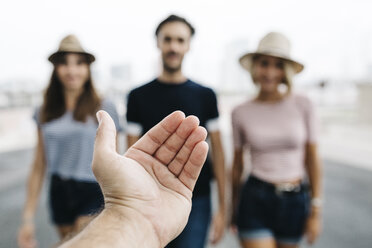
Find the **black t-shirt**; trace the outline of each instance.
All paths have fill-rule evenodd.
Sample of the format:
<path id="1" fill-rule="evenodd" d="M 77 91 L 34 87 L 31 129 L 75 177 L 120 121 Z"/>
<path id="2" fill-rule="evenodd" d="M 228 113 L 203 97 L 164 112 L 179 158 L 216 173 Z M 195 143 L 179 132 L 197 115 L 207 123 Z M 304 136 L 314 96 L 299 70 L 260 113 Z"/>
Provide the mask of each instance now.
<path id="1" fill-rule="evenodd" d="M 134 123 L 139 124 L 142 128 L 142 135 L 168 115 L 177 110 L 183 111 L 186 115 L 194 115 L 198 117 L 200 121 L 200 125 L 206 127 L 206 123 L 211 120 L 218 118 L 217 100 L 215 94 L 212 89 L 200 85 L 190 80 L 180 84 L 175 84 L 163 83 L 156 79 L 131 91 L 128 96 L 127 111 L 126 115 L 128 123 Z M 207 158 L 195 187 L 194 192 L 194 196 L 206 195 L 210 194 L 210 181 L 213 175 L 211 165 L 210 159 Z"/>

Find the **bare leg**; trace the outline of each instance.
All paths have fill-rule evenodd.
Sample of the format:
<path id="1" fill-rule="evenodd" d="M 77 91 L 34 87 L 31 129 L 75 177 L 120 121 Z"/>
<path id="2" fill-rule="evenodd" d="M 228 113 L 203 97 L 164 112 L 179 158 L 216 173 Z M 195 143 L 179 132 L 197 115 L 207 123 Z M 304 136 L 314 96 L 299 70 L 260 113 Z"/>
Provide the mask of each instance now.
<path id="1" fill-rule="evenodd" d="M 268 239 L 256 239 L 248 240 L 250 239 L 240 240 L 240 242 L 242 247 L 245 248 L 276 248 L 276 244 L 275 240 L 271 238 L 266 238 Z"/>
<path id="2" fill-rule="evenodd" d="M 278 244 L 277 247 L 280 248 L 298 248 L 299 246 L 299 244 Z"/>

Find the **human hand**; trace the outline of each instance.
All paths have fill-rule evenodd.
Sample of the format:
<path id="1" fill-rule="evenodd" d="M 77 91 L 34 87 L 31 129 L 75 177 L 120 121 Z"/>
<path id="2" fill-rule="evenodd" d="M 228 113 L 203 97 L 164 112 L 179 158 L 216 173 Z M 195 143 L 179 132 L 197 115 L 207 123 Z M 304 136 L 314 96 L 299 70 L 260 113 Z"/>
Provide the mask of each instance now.
<path id="1" fill-rule="evenodd" d="M 35 228 L 33 223 L 27 222 L 25 224 L 24 222 L 19 230 L 17 239 L 18 245 L 21 248 L 33 248 L 37 247 L 37 243 L 35 237 Z"/>
<path id="2" fill-rule="evenodd" d="M 229 223 L 229 227 L 231 232 L 235 235 L 238 233 L 238 229 L 236 221 L 236 211 L 234 207 L 233 207 L 231 211 Z"/>
<path id="3" fill-rule="evenodd" d="M 213 245 L 217 244 L 220 241 L 223 236 L 225 229 L 225 222 L 226 224 L 225 217 L 225 212 L 221 209 L 213 216 L 212 223 L 210 236 L 210 240 Z"/>
<path id="4" fill-rule="evenodd" d="M 309 216 L 307 220 L 305 233 L 309 244 L 313 244 L 319 236 L 321 232 L 322 228 L 321 218 L 321 214 L 316 211 L 317 212 L 313 211 Z"/>
<path id="5" fill-rule="evenodd" d="M 105 212 L 113 209 L 115 213 L 122 213 L 126 215 L 130 212 L 136 212 L 138 216 L 142 216 L 144 221 L 150 223 L 153 228 L 161 247 L 163 247 L 178 235 L 186 225 L 191 208 L 192 191 L 208 153 L 208 146 L 205 140 L 207 133 L 205 129 L 199 126 L 199 120 L 193 116 L 185 117 L 182 112 L 176 111 L 164 119 L 149 131 L 122 156 L 116 153 L 116 132 L 114 123 L 106 112 L 100 111 L 97 115 L 100 124 L 98 128 L 93 159 L 93 171 L 101 187 L 105 200 Z"/>

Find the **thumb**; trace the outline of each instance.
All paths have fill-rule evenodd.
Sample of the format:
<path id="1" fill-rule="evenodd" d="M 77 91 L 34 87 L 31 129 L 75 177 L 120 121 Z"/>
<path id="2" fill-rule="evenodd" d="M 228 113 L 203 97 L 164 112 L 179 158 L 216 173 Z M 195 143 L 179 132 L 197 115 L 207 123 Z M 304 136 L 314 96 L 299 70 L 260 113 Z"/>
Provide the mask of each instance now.
<path id="1" fill-rule="evenodd" d="M 112 119 L 108 113 L 102 110 L 99 110 L 96 115 L 99 123 L 99 126 L 97 130 L 94 148 L 94 156 L 96 156 L 102 153 L 103 152 L 116 152 L 116 131 L 115 124 Z"/>

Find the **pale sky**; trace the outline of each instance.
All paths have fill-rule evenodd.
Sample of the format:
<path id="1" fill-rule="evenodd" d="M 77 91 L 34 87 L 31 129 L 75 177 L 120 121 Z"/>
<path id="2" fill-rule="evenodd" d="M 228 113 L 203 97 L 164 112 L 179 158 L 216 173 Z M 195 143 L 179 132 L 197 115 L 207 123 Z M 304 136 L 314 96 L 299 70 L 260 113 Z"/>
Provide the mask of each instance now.
<path id="1" fill-rule="evenodd" d="M 0 84 L 12 80 L 29 80 L 31 84 L 45 85 L 50 75 L 51 66 L 47 60 L 48 55 L 57 49 L 59 41 L 66 35 L 72 33 L 77 35 L 86 49 L 96 55 L 97 61 L 93 66 L 100 76 L 99 80 L 104 81 L 109 78 L 111 65 L 131 63 L 132 79 L 134 83 L 142 83 L 149 80 L 156 75 L 159 56 L 155 42 L 154 31 L 158 23 L 170 14 L 174 13 L 185 17 L 196 27 L 196 35 L 193 40 L 191 50 L 186 59 L 184 68 L 186 75 L 212 86 L 223 84 L 221 77 L 228 81 L 235 79 L 222 76 L 226 64 L 230 64 L 232 68 L 239 67 L 237 62 L 239 55 L 255 49 L 260 38 L 270 31 L 280 31 L 287 35 L 293 45 L 292 55 L 305 64 L 306 70 L 295 79 L 304 82 L 316 81 L 323 78 L 352 80 L 365 77 L 372 68 L 372 2 L 361 0 L 346 1 L 320 0 L 305 1 L 297 0 L 166 0 L 151 1 L 85 0 L 1 0 L 0 8 Z M 240 44 L 235 49 L 235 54 L 228 54 L 234 44 Z M 237 73 L 246 73 L 237 68 Z"/>

